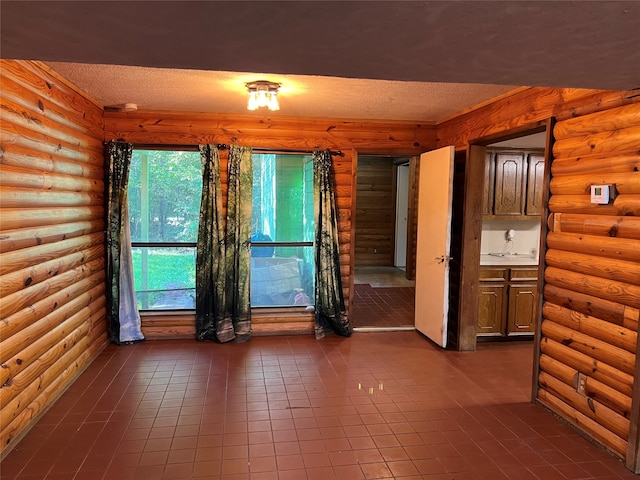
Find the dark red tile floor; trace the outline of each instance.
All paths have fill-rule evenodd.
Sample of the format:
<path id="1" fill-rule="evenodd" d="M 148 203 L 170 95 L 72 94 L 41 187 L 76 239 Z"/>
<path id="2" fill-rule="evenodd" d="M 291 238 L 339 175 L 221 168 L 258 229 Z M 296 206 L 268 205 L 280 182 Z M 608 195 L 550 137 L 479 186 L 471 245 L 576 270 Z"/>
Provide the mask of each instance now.
<path id="1" fill-rule="evenodd" d="M 354 327 L 399 327 L 414 326 L 414 308 L 415 287 L 373 287 L 368 284 L 354 284 L 354 298 L 351 316 L 351 321 Z"/>
<path id="2" fill-rule="evenodd" d="M 546 411 L 530 402 L 532 344 L 480 344 L 476 353 L 441 351 L 415 332 L 357 333 L 350 338 L 330 337 L 318 341 L 310 337 L 261 337 L 244 344 L 224 345 L 191 341 L 156 341 L 121 347 L 109 346 L 0 464 L 2 480 L 176 480 L 180 479 L 269 480 L 348 480 L 371 479 L 439 480 L 555 480 L 636 478 L 621 463 L 578 435 Z"/>

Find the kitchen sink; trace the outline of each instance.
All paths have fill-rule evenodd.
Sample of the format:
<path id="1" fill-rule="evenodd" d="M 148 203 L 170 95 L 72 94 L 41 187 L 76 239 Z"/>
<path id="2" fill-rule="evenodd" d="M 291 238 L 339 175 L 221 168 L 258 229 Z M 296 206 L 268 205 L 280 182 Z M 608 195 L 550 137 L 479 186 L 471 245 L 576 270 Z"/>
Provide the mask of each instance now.
<path id="1" fill-rule="evenodd" d="M 495 253 L 489 253 L 488 255 L 492 256 L 501 257 L 515 257 L 530 258 L 534 258 L 533 255 L 529 254 L 515 253 L 499 253 L 493 252 Z"/>

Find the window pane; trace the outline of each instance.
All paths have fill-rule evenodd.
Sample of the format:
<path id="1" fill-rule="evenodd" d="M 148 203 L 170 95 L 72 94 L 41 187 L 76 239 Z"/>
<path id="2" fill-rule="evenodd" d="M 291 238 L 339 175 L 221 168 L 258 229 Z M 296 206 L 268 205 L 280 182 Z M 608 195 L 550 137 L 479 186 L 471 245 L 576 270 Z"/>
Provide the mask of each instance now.
<path id="1" fill-rule="evenodd" d="M 130 170 L 128 194 L 131 232 L 132 242 L 195 242 L 197 237 L 202 181 L 200 152 L 181 151 L 134 150 Z"/>
<path id="2" fill-rule="evenodd" d="M 195 309 L 195 263 L 196 249 L 189 247 L 133 247 L 132 251 L 134 274 L 134 280 L 138 309 L 143 310 L 184 309 Z"/>
<path id="3" fill-rule="evenodd" d="M 250 300 L 252 307 L 297 306 L 309 306 L 314 304 L 314 263 L 313 256 L 314 248 L 310 246 L 298 247 L 252 247 Z"/>
<path id="4" fill-rule="evenodd" d="M 252 241 L 268 241 L 291 242 L 313 241 L 314 230 L 313 213 L 313 166 L 312 157 L 303 155 L 253 154 L 253 174 Z"/>

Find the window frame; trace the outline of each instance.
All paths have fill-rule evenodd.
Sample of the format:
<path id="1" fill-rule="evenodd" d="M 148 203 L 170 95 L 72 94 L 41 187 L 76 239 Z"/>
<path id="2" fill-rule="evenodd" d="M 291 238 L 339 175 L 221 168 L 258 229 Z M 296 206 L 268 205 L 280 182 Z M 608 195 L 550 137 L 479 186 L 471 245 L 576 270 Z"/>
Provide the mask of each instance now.
<path id="1" fill-rule="evenodd" d="M 271 312 L 289 313 L 293 316 L 302 314 L 306 315 L 315 310 L 315 305 L 304 306 L 296 305 L 268 305 L 266 306 L 252 306 L 251 310 L 258 310 L 261 315 L 267 315 Z M 154 144 L 133 144 L 134 156 L 136 151 L 199 152 L 199 147 L 194 145 Z M 197 248 L 197 242 L 152 242 L 130 241 L 131 248 Z M 250 241 L 250 247 L 313 247 L 315 256 L 316 243 L 315 239 L 297 242 L 287 241 L 273 241 L 269 242 L 259 241 Z M 190 315 L 195 312 L 195 308 L 154 309 L 150 308 L 138 310 L 141 316 L 165 316 L 174 314 L 183 315 Z M 285 151 L 277 149 L 260 149 L 252 152 L 252 155 L 299 155 L 310 156 L 311 152 L 301 151 Z M 153 289 L 146 292 L 154 292 Z"/>
<path id="2" fill-rule="evenodd" d="M 191 152 L 199 155 L 199 149 L 197 146 L 177 145 L 158 145 L 136 144 L 133 146 L 132 161 L 137 152 L 151 151 L 168 152 Z M 140 241 L 131 241 L 130 246 L 132 250 L 135 248 L 168 248 L 192 248 L 197 249 L 197 241 L 193 242 L 162 242 L 152 241 L 148 242 Z M 195 303 L 193 308 L 169 308 L 165 309 L 143 308 L 139 308 L 138 313 L 146 315 L 169 314 L 177 312 L 184 313 L 195 312 Z M 168 292 L 184 290 L 195 290 L 195 281 L 192 288 L 180 288 L 172 290 L 137 290 L 134 284 L 134 291 L 137 297 L 139 293 L 145 293 Z M 130 181 L 126 187 L 130 189 Z M 129 171 L 129 182 L 131 177 Z"/>

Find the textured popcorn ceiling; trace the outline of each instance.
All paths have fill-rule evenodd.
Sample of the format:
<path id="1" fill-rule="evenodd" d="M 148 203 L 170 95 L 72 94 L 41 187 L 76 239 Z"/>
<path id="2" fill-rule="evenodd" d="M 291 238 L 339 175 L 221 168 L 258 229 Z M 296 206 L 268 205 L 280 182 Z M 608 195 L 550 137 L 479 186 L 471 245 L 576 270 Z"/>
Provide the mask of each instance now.
<path id="1" fill-rule="evenodd" d="M 225 112 L 243 111 L 242 85 L 245 80 L 264 79 L 283 82 L 281 115 L 436 120 L 510 89 L 494 85 L 523 85 L 625 90 L 640 87 L 640 1 L 161 1 L 27 1 L 3 0 L 0 33 L 2 58 L 24 59 L 97 65 L 93 71 L 87 67 L 52 66 L 104 104 L 139 103 L 141 108 Z M 183 71 L 162 73 L 141 68 L 106 68 L 99 65 L 115 65 L 177 69 Z M 260 75 L 203 72 L 263 72 Z"/>
<path id="2" fill-rule="evenodd" d="M 84 91 L 104 106 L 114 106 L 135 102 L 141 110 L 186 111 L 224 113 L 247 113 L 247 92 L 244 83 L 262 79 L 282 83 L 279 98 L 281 110 L 268 115 L 304 116 L 340 118 L 409 120 L 419 121 L 438 120 L 476 104 L 495 97 L 516 87 L 506 86 L 390 81 L 313 76 L 240 73 L 121 66 L 62 63 L 48 63 L 50 67 Z"/>

